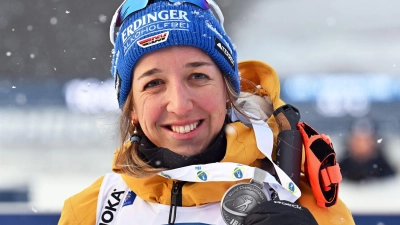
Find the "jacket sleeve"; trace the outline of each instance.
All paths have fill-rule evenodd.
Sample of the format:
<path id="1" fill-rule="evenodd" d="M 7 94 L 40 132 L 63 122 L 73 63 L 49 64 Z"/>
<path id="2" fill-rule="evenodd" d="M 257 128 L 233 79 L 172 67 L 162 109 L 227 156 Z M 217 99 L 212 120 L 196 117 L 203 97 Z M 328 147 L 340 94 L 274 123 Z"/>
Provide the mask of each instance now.
<path id="1" fill-rule="evenodd" d="M 104 177 L 101 177 L 91 185 L 85 189 L 81 192 L 65 200 L 60 219 L 59 220 L 58 225 L 94 225 L 96 221 L 97 204 L 98 196 Z"/>
<path id="2" fill-rule="evenodd" d="M 317 205 L 310 186 L 308 184 L 304 176 L 301 176 L 300 187 L 302 194 L 298 201 L 299 204 L 307 208 L 312 214 L 319 224 L 328 225 L 332 224 L 333 225 L 338 224 L 355 225 L 354 220 L 350 211 L 347 207 L 341 200 L 340 197 L 335 205 L 327 208 L 321 208 Z"/>

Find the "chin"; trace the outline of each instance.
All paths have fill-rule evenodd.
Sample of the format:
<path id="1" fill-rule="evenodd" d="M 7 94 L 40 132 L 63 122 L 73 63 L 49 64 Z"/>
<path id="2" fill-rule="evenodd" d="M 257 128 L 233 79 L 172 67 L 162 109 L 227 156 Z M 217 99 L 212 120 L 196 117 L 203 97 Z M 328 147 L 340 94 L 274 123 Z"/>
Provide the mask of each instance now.
<path id="1" fill-rule="evenodd" d="M 193 156 L 201 153 L 203 151 L 199 150 L 195 150 L 191 149 L 190 150 L 186 149 L 181 149 L 183 150 L 174 151 L 175 153 L 185 156 L 190 157 L 188 156 Z"/>

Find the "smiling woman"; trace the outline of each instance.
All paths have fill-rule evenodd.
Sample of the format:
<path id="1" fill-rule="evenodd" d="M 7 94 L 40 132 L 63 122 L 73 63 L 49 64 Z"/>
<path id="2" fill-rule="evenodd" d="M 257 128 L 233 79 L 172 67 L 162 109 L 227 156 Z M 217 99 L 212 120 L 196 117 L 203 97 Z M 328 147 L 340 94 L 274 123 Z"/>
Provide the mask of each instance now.
<path id="1" fill-rule="evenodd" d="M 162 49 L 143 56 L 136 66 L 134 71 L 132 88 L 133 102 L 132 120 L 139 124 L 145 135 L 157 146 L 169 149 L 174 152 L 186 156 L 190 156 L 202 153 L 216 137 L 223 125 L 226 113 L 226 104 L 228 100 L 223 77 L 218 67 L 207 54 L 197 48 L 180 46 Z"/>
<path id="2" fill-rule="evenodd" d="M 142 136 L 141 147 L 135 141 L 127 150 L 118 152 L 116 167 L 135 177 L 148 177 L 161 171 L 165 168 L 173 168 L 190 165 L 195 158 L 201 159 L 204 151 L 214 142 L 219 143 L 216 139 L 224 124 L 230 99 L 234 99 L 234 93 L 227 91 L 232 89 L 231 84 L 225 80 L 219 68 L 205 52 L 197 48 L 186 46 L 174 46 L 158 50 L 144 55 L 137 64 L 132 73 L 133 77 L 132 90 L 129 94 L 121 116 L 121 128 L 122 140 L 126 140 L 133 129 L 137 129 Z M 176 157 L 183 157 L 187 160 L 185 164 L 174 164 L 177 162 L 161 159 L 164 154 L 172 154 Z M 139 154 L 149 155 L 145 159 L 152 162 L 150 167 Z M 223 158 L 223 152 L 219 151 L 211 157 Z M 156 153 L 152 150 L 155 146 L 159 147 Z"/>
<path id="3" fill-rule="evenodd" d="M 218 7 L 213 0 L 153 0 L 126 0 L 116 12 L 111 25 L 111 38 L 114 43 L 114 28 L 121 26 L 116 39 L 111 71 L 115 79 L 118 102 L 122 111 L 120 120 L 121 146 L 115 153 L 112 165 L 113 173 L 106 174 L 88 188 L 66 200 L 59 224 L 155 224 L 246 224 L 250 225 L 271 224 L 354 224 L 351 215 L 342 201 L 336 197 L 329 209 L 321 207 L 316 201 L 307 179 L 303 177 L 302 181 L 294 181 L 275 164 L 276 136 L 283 128 L 296 129 L 281 121 L 285 118 L 280 115 L 277 123 L 272 112 L 285 104 L 279 97 L 279 80 L 274 70 L 266 64 L 258 61 L 249 61 L 238 64 L 235 48 L 222 25 L 223 18 Z M 300 177 L 300 170 L 294 172 L 296 177 Z M 155 18 L 160 15 L 169 15 L 169 17 Z M 212 14 L 217 11 L 219 20 Z M 187 26 L 177 26 L 183 22 Z"/>

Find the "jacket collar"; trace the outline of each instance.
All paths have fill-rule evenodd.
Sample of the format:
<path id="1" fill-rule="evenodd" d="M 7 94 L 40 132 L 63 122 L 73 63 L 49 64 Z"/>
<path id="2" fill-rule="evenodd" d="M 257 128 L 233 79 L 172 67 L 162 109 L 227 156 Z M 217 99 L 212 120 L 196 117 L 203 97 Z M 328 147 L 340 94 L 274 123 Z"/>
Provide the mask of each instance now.
<path id="1" fill-rule="evenodd" d="M 226 148 L 226 139 L 224 129 L 225 125 L 219 133 L 215 139 L 205 151 L 199 154 L 192 156 L 184 156 L 176 153 L 168 149 L 155 146 L 148 138 L 144 136 L 139 147 L 139 150 L 141 158 L 150 165 L 155 168 L 161 168 L 174 169 L 191 165 L 200 164 L 204 164 L 218 162 L 222 160 L 225 154 Z"/>

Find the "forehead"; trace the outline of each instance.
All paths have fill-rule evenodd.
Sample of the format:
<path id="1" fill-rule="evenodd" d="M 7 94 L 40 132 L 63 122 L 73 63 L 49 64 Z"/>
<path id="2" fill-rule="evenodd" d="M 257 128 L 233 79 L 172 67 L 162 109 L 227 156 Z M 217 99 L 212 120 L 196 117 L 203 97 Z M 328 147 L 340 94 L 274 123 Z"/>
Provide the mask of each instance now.
<path id="1" fill-rule="evenodd" d="M 198 61 L 206 62 L 213 65 L 217 67 L 216 63 L 211 59 L 211 57 L 202 50 L 198 48 L 190 46 L 171 46 L 154 51 L 146 54 L 141 57 L 138 61 L 134 68 L 134 71 L 138 69 L 144 65 L 154 65 L 161 66 L 162 64 L 167 65 L 172 62 L 177 63 L 174 65 L 181 64 L 183 65 L 189 62 Z"/>

